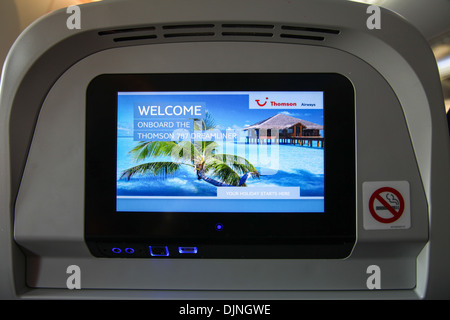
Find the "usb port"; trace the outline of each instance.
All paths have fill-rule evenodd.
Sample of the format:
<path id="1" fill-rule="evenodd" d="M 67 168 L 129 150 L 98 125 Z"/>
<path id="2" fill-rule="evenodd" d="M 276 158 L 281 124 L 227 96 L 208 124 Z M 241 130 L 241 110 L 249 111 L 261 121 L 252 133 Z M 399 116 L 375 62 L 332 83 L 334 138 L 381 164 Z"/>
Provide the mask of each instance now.
<path id="1" fill-rule="evenodd" d="M 169 256 L 169 251 L 167 247 L 168 246 L 149 246 L 151 256 Z"/>
<path id="2" fill-rule="evenodd" d="M 178 250 L 180 254 L 197 254 L 197 247 L 178 247 Z"/>

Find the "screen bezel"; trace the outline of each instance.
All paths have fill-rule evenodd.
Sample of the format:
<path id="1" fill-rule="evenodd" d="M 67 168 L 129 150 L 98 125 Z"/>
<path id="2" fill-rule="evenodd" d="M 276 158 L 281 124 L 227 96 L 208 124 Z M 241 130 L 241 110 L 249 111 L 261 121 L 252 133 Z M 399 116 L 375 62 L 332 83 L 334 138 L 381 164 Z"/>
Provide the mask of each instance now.
<path id="1" fill-rule="evenodd" d="M 356 176 L 355 141 L 355 106 L 353 85 L 346 77 L 335 73 L 223 73 L 205 73 L 187 74 L 104 74 L 93 79 L 87 88 L 86 103 L 85 222 L 85 240 L 94 256 L 104 256 L 99 248 L 100 243 L 115 243 L 162 244 L 170 246 L 193 244 L 203 248 L 196 257 L 211 258 L 344 258 L 349 255 L 356 239 Z M 169 91 L 324 91 L 324 126 L 326 131 L 324 152 L 325 182 L 324 213 L 275 213 L 171 212 L 116 212 L 117 110 L 117 92 L 143 92 L 148 91 L 160 92 Z M 220 231 L 215 227 L 219 222 L 223 227 Z"/>

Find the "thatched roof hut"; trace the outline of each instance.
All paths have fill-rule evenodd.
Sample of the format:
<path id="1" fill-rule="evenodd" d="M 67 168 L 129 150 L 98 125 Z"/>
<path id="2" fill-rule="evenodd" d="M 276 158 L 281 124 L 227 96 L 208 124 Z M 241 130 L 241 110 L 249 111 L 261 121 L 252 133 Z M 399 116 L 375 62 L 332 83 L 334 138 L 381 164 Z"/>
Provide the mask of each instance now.
<path id="1" fill-rule="evenodd" d="M 280 113 L 276 115 L 247 127 L 243 130 L 256 129 L 264 129 L 281 130 L 291 128 L 297 125 L 301 125 L 304 129 L 313 130 L 323 130 L 323 126 L 321 125 L 297 118 Z"/>

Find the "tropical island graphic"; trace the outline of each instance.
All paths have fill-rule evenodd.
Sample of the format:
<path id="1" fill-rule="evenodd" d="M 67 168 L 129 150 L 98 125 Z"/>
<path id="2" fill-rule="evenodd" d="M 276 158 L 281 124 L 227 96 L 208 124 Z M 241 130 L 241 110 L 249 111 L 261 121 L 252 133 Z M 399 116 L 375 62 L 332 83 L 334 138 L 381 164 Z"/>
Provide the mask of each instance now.
<path id="1" fill-rule="evenodd" d="M 142 141 L 129 152 L 137 162 L 152 159 L 152 161 L 136 165 L 123 171 L 121 177 L 129 180 L 136 174 L 157 176 L 165 178 L 177 172 L 181 167 L 185 166 L 192 169 L 196 174 L 197 180 L 202 180 L 217 187 L 232 186 L 246 186 L 246 182 L 249 176 L 259 178 L 259 171 L 245 158 L 237 155 L 220 153 L 218 143 L 214 141 Z M 204 120 L 201 120 L 201 131 L 210 131 L 216 129 L 215 122 L 209 113 L 206 113 Z M 171 157 L 171 161 L 155 161 L 158 159 Z M 198 126 L 196 130 L 200 130 Z"/>
<path id="2" fill-rule="evenodd" d="M 118 137 L 118 167 L 117 196 L 180 197 L 218 197 L 218 189 L 224 187 L 255 188 L 266 188 L 262 190 L 273 190 L 284 187 L 299 187 L 301 197 L 324 197 L 323 125 L 302 118 L 311 117 L 317 119 L 324 116 L 321 109 L 302 113 L 300 117 L 295 117 L 279 110 L 271 110 L 264 113 L 266 117 L 250 124 L 248 119 L 241 120 L 241 125 L 228 126 L 228 130 L 236 132 L 232 139 L 191 140 L 167 141 L 134 141 L 130 136 Z M 203 118 L 194 120 L 193 133 L 223 132 L 225 125 L 217 121 L 212 112 L 206 112 Z M 263 114 L 253 111 L 253 119 Z"/>

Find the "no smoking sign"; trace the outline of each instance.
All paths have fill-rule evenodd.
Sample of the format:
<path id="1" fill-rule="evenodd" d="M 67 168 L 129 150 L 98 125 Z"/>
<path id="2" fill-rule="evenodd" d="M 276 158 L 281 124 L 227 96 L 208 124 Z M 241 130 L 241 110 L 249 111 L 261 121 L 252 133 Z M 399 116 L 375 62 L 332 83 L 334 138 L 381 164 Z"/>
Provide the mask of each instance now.
<path id="1" fill-rule="evenodd" d="M 368 230 L 397 229 L 409 229 L 411 225 L 410 204 L 410 196 L 409 183 L 406 181 L 385 181 L 383 182 L 367 182 L 363 183 L 364 229 Z"/>

